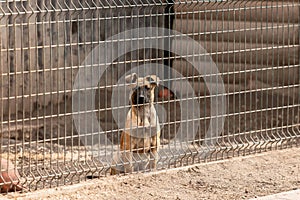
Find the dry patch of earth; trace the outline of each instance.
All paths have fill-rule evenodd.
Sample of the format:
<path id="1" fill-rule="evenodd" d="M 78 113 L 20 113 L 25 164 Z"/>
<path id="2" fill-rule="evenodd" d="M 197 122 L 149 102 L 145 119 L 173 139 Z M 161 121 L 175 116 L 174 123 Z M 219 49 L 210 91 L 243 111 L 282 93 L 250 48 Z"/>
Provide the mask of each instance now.
<path id="1" fill-rule="evenodd" d="M 135 174 L 127 176 L 119 176 L 103 177 L 99 179 L 83 182 L 79 184 L 57 188 L 41 190 L 30 193 L 20 194 L 10 194 L 2 196 L 2 198 L 15 199 L 81 199 L 79 200 L 88 199 L 226 199 L 247 199 L 296 189 L 300 189 L 300 148 L 292 148 L 281 150 L 273 151 L 252 156 L 234 158 L 223 161 L 199 164 L 194 166 L 149 174 Z"/>

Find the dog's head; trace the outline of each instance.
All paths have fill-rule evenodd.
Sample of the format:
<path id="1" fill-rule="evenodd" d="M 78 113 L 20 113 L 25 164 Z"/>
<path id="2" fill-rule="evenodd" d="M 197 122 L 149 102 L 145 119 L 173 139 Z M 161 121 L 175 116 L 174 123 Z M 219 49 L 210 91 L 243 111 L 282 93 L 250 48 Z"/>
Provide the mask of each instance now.
<path id="1" fill-rule="evenodd" d="M 130 99 L 132 105 L 143 105 L 151 103 L 154 101 L 154 91 L 155 87 L 157 87 L 159 83 L 159 79 L 158 77 L 154 75 L 150 75 L 145 77 L 140 77 L 135 73 L 134 73 L 125 77 L 126 83 L 129 83 L 132 90 L 131 92 Z"/>

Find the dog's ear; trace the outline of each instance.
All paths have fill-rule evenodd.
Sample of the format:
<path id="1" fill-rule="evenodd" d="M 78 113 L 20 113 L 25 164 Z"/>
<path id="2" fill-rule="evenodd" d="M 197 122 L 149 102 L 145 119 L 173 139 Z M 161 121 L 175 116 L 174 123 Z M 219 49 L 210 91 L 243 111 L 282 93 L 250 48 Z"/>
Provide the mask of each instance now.
<path id="1" fill-rule="evenodd" d="M 159 81 L 160 81 L 159 77 L 158 77 L 155 75 L 149 75 L 151 76 L 147 76 L 146 79 L 150 84 L 152 87 L 153 88 L 159 85 Z"/>
<path id="2" fill-rule="evenodd" d="M 138 75 L 136 73 L 132 73 L 132 74 L 126 76 L 125 79 L 126 83 L 136 84 L 134 83 L 136 83 L 138 79 Z"/>

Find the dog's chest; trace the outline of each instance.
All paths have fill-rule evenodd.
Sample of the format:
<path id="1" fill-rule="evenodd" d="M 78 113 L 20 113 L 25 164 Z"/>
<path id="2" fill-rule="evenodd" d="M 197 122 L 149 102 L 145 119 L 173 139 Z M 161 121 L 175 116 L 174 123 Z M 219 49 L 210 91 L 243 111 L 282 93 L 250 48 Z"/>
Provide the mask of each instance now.
<path id="1" fill-rule="evenodd" d="M 156 137 L 157 137 L 159 132 L 160 132 L 159 125 L 159 121 L 156 112 L 154 108 L 149 108 L 151 109 L 145 110 L 136 114 L 136 113 L 129 112 L 128 120 L 126 124 L 127 133 L 130 133 L 131 138 L 131 142 L 132 148 L 136 149 L 137 152 L 146 152 L 150 150 L 151 146 L 151 144 L 155 143 Z"/>
<path id="2" fill-rule="evenodd" d="M 158 118 L 154 107 L 152 105 L 150 108 L 146 109 L 141 109 L 129 110 L 126 122 L 126 126 L 125 124 L 127 130 L 134 129 L 138 127 L 142 127 L 146 128 L 148 127 L 155 128 L 160 125 L 159 124 Z"/>

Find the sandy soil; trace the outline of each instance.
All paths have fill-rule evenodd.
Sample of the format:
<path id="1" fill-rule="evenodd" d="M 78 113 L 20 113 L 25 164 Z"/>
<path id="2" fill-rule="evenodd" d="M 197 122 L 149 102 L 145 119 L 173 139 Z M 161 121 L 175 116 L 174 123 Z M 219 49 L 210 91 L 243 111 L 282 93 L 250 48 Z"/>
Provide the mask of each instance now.
<path id="1" fill-rule="evenodd" d="M 2 196 L 2 198 L 17 199 L 84 199 L 226 199 L 247 199 L 300 188 L 300 148 L 283 149 L 260 154 L 255 156 L 239 157 L 219 162 L 205 163 L 181 169 L 177 169 L 151 174 L 135 174 L 127 176 L 114 176 L 91 180 L 74 185 L 51 189 L 42 190 L 31 193 L 19 194 L 10 194 Z"/>

